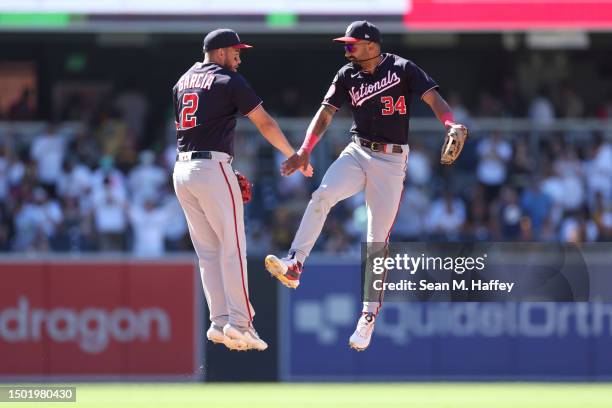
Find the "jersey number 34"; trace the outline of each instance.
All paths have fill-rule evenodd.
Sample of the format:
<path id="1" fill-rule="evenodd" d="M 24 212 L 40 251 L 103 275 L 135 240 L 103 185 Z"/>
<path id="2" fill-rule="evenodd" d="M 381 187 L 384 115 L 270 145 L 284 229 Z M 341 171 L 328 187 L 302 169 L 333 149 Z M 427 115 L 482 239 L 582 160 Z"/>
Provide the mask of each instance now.
<path id="1" fill-rule="evenodd" d="M 392 115 L 396 112 L 404 116 L 407 112 L 405 101 L 405 96 L 401 95 L 394 103 L 393 97 L 389 96 L 381 96 L 381 103 L 384 105 L 381 113 L 386 116 L 388 115 Z"/>
<path id="2" fill-rule="evenodd" d="M 180 116 L 180 125 L 182 129 L 186 129 L 194 127 L 197 125 L 197 121 L 196 112 L 198 108 L 199 100 L 199 95 L 196 93 L 185 93 L 182 98 L 182 108 Z"/>

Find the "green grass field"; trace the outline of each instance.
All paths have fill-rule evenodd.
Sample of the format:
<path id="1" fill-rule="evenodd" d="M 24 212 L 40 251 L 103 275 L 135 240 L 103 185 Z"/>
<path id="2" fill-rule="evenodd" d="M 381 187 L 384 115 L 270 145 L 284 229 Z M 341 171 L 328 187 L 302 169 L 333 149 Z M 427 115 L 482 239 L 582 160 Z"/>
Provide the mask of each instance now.
<path id="1" fill-rule="evenodd" d="M 50 406 L 54 408 L 65 407 L 98 407 L 111 408 L 144 407 L 253 408 L 299 408 L 303 407 L 326 408 L 389 408 L 402 407 L 447 408 L 606 408 L 612 407 L 612 384 L 538 383 L 452 383 L 330 384 L 319 383 L 315 384 L 178 384 L 159 383 L 155 384 L 77 384 L 77 403 L 0 403 L 0 407 L 6 406 L 33 407 Z"/>

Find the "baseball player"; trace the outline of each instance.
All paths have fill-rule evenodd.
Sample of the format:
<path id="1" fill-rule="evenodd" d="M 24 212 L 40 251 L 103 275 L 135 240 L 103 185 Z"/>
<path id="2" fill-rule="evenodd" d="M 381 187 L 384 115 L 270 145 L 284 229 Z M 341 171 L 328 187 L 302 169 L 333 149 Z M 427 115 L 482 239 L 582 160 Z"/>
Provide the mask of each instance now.
<path id="1" fill-rule="evenodd" d="M 450 165 L 459 155 L 468 131 L 463 125 L 455 123 L 449 106 L 439 94 L 436 82 L 411 61 L 390 53 L 381 53 L 381 36 L 377 27 L 367 21 L 356 21 L 349 25 L 344 36 L 333 40 L 344 44 L 345 56 L 350 62 L 339 70 L 324 98 L 321 106 L 309 125 L 305 139 L 299 151 L 282 164 L 281 173 L 288 175 L 308 165 L 310 153 L 329 125 L 336 111 L 348 103 L 352 113 L 351 141 L 327 171 L 319 187 L 312 195 L 287 257 L 281 259 L 273 255 L 267 255 L 265 262 L 267 270 L 287 287 L 297 288 L 304 263 L 320 234 L 326 218 L 332 206 L 364 189 L 368 216 L 367 241 L 386 245 L 400 204 L 409 150 L 407 142 L 408 135 L 411 97 L 415 94 L 428 104 L 447 131 L 440 162 Z M 369 346 L 376 319 L 382 304 L 382 293 L 377 302 L 364 302 L 361 316 L 349 341 L 349 346 L 361 352 Z"/>
<path id="2" fill-rule="evenodd" d="M 173 88 L 173 95 L 177 133 L 177 160 L 172 174 L 175 191 L 186 218 L 191 239 L 199 260 L 200 272 L 212 324 L 207 332 L 207 338 L 216 343 L 221 343 L 233 350 L 266 350 L 267 344 L 258 335 L 253 326 L 254 310 L 249 299 L 246 257 L 246 242 L 243 215 L 243 196 L 246 202 L 250 197 L 250 185 L 243 175 L 236 176 L 231 166 L 237 113 L 241 113 L 252 121 L 264 137 L 288 158 L 295 153 L 277 124 L 264 109 L 261 100 L 237 70 L 241 62 L 240 50 L 253 47 L 241 42 L 237 33 L 229 29 L 218 29 L 207 34 L 204 40 L 204 60 L 196 63 L 184 73 Z M 302 171 L 306 175 L 312 175 L 312 167 Z"/>

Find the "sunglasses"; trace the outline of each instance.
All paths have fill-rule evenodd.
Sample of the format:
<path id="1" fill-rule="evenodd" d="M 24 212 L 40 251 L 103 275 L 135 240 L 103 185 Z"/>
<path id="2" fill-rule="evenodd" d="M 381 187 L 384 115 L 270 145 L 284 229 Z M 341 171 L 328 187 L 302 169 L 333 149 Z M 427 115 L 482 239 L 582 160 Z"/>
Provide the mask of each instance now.
<path id="1" fill-rule="evenodd" d="M 356 49 L 356 45 L 361 44 L 367 44 L 371 42 L 357 42 L 359 43 L 346 44 L 345 43 L 344 48 L 347 52 L 351 53 Z"/>

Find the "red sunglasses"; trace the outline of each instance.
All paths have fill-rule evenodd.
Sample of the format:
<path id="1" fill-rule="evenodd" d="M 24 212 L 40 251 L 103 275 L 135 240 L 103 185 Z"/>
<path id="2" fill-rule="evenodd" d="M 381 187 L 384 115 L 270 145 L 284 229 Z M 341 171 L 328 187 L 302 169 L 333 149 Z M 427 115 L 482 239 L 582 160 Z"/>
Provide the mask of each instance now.
<path id="1" fill-rule="evenodd" d="M 367 44 L 370 42 L 363 42 L 359 43 L 350 43 L 352 44 L 345 43 L 344 46 L 345 50 L 350 53 L 352 53 L 355 49 L 357 44 Z"/>

